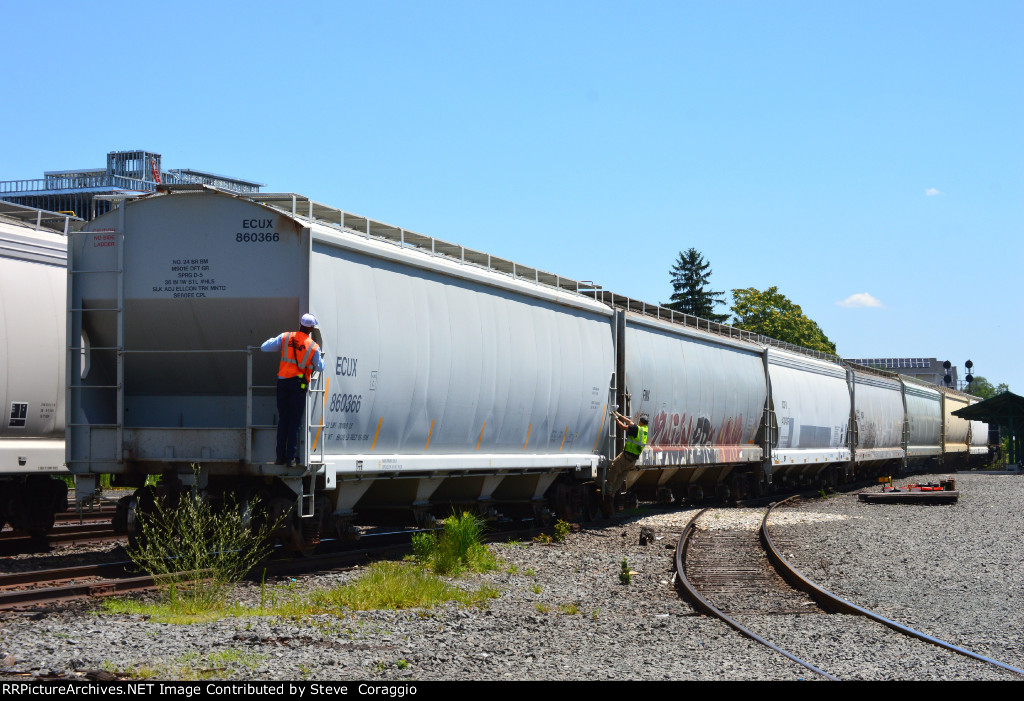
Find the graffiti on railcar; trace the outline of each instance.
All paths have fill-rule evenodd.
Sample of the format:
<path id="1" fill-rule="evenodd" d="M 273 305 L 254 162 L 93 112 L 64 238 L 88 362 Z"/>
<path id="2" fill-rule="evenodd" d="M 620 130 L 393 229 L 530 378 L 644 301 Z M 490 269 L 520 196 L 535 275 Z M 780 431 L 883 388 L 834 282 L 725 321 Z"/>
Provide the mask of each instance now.
<path id="1" fill-rule="evenodd" d="M 663 409 L 653 417 L 649 448 L 641 455 L 640 465 L 696 465 L 756 460 L 760 458 L 761 450 L 744 441 L 744 421 L 742 413 L 729 418 L 718 429 L 707 415 L 689 416 L 684 412 L 669 412 Z"/>

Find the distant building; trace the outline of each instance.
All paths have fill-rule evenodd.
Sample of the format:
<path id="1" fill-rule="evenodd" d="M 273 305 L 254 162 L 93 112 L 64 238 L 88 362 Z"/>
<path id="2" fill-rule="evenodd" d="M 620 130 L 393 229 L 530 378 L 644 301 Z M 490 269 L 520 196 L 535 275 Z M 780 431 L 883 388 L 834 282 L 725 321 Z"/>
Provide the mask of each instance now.
<path id="1" fill-rule="evenodd" d="M 203 184 L 241 193 L 258 193 L 263 184 L 192 169 L 162 170 L 160 154 L 140 150 L 108 152 L 106 167 L 47 171 L 41 179 L 14 180 L 0 181 L 0 200 L 54 212 L 70 214 L 88 221 L 110 210 L 112 206 L 110 200 L 96 199 L 96 195 L 140 194 L 154 191 L 158 184 Z"/>
<path id="2" fill-rule="evenodd" d="M 848 362 L 881 369 L 922 380 L 933 384 L 955 388 L 959 388 L 957 366 L 951 366 L 948 371 L 943 365 L 944 361 L 940 361 L 935 358 L 848 358 Z M 945 377 L 948 373 L 950 381 L 946 382 Z"/>

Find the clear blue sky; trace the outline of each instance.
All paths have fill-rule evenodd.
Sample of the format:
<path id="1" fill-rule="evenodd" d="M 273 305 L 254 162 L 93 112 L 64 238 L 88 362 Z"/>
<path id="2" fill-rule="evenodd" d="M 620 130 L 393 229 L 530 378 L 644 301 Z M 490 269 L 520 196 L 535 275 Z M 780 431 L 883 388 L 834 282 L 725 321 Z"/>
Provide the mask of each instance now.
<path id="1" fill-rule="evenodd" d="M 195 168 L 260 181 L 270 190 L 298 192 L 328 204 L 655 303 L 669 300 L 669 269 L 679 252 L 693 246 L 712 264 L 714 290 L 776 286 L 822 327 L 844 356 L 922 356 L 976 363 L 976 373 L 1024 393 L 1019 271 L 1024 217 L 1024 2 L 686 2 L 238 2 L 6 3 L 0 38 L 5 49 L 6 108 L 0 115 L 0 179 L 39 178 L 44 170 L 101 166 L 108 150 L 147 149 L 162 153 L 165 168 Z M 841 306 L 853 296 L 866 294 L 880 306 Z"/>

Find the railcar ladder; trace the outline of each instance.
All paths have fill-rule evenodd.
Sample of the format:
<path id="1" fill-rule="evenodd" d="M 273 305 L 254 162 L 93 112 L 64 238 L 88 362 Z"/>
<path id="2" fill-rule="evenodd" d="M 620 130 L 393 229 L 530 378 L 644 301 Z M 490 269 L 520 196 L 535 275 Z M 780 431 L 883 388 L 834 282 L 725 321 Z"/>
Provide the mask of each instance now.
<path id="1" fill-rule="evenodd" d="M 302 479 L 302 490 L 299 500 L 299 518 L 310 518 L 314 516 L 314 498 L 317 475 L 322 471 L 325 465 L 325 451 L 326 437 L 324 433 L 327 395 L 329 384 L 322 373 L 314 373 L 310 383 L 309 396 L 306 406 L 305 426 L 306 430 L 303 445 L 306 470 Z M 319 415 L 319 422 L 313 423 L 313 417 Z"/>
<path id="2" fill-rule="evenodd" d="M 124 461 L 123 426 L 124 406 L 124 218 L 122 210 L 120 230 L 88 231 L 69 232 L 69 237 L 103 237 L 102 242 L 112 241 L 116 251 L 116 263 L 113 269 L 76 269 L 74 252 L 75 240 L 69 241 L 68 256 L 67 314 L 66 319 L 67 342 L 65 395 L 66 463 L 92 463 L 92 437 L 82 442 L 88 447 L 88 456 L 77 460 L 72 455 L 72 436 L 76 429 L 84 428 L 90 434 L 93 429 L 115 429 L 114 463 L 121 465 Z M 116 402 L 115 424 L 74 423 L 72 411 L 74 403 L 70 399 L 75 391 L 80 392 L 86 390 L 114 390 Z M 84 275 L 97 276 L 114 276 L 116 295 L 115 307 L 87 307 L 75 305 L 75 293 L 79 287 L 79 278 Z M 96 346 L 84 344 L 86 316 L 99 313 L 115 315 L 116 340 L 114 346 Z M 114 353 L 115 373 L 114 384 L 88 384 L 82 381 L 83 363 L 87 361 L 92 365 L 91 353 Z M 74 314 L 81 314 L 79 328 L 82 345 L 73 345 L 75 337 Z M 77 353 L 80 362 L 74 362 Z"/>
<path id="3" fill-rule="evenodd" d="M 905 474 L 907 470 L 909 449 L 910 433 L 910 425 L 909 418 L 904 409 L 904 418 L 903 422 L 901 442 L 903 450 L 902 467 L 901 472 Z"/>

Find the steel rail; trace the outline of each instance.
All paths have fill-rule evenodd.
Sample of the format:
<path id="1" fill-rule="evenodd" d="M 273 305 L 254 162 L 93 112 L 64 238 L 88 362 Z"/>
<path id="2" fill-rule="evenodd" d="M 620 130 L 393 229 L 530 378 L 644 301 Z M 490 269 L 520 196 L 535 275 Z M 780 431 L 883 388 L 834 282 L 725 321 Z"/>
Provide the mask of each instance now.
<path id="1" fill-rule="evenodd" d="M 109 517 L 104 521 L 86 523 L 70 522 L 65 521 L 55 526 L 43 536 L 34 539 L 38 540 L 48 539 L 56 536 L 56 538 L 85 535 L 108 531 L 113 532 Z M 25 531 L 17 530 L 5 530 L 0 533 L 0 540 L 14 540 L 35 538 Z"/>
<path id="2" fill-rule="evenodd" d="M 55 569 L 4 574 L 0 576 L 0 611 L 31 607 L 36 605 L 150 589 L 156 585 L 151 576 L 126 577 L 125 562 L 116 562 Z M 24 589 L 10 589 L 15 586 L 59 582 L 69 580 L 70 584 Z M 94 577 L 98 579 L 75 582 L 74 580 Z"/>
<path id="3" fill-rule="evenodd" d="M 29 608 L 46 603 L 55 603 L 77 599 L 114 595 L 158 588 L 152 576 L 126 576 L 132 563 L 123 561 L 56 569 L 0 574 L 0 611 Z M 411 547 L 408 536 L 410 531 L 368 534 L 364 538 L 381 538 L 386 541 L 398 536 L 402 542 L 387 542 L 372 547 L 318 554 L 306 557 L 266 561 L 253 567 L 246 578 L 253 579 L 260 574 L 277 576 L 329 571 L 336 568 L 349 567 L 369 561 L 408 553 Z M 537 534 L 537 528 L 505 530 L 489 534 L 484 538 L 495 539 Z M 101 576 L 104 579 L 30 589 L 11 589 L 19 585 L 49 583 Z"/>
<path id="4" fill-rule="evenodd" d="M 686 555 L 689 548 L 690 537 L 695 529 L 697 520 L 709 509 L 703 509 L 689 522 L 679 540 L 675 553 L 676 581 L 682 595 L 687 598 L 702 612 L 720 619 L 742 634 L 764 645 L 806 668 L 832 681 L 839 681 L 839 679 L 816 667 L 810 663 L 795 656 L 761 637 L 718 609 L 703 597 L 691 584 L 685 574 Z"/>
<path id="5" fill-rule="evenodd" d="M 124 575 L 127 562 L 114 562 L 91 565 L 87 565 L 45 570 L 34 570 L 0 574 L 0 590 L 16 585 L 32 584 L 90 577 L 112 577 Z"/>
<path id="6" fill-rule="evenodd" d="M 761 538 L 768 556 L 776 570 L 792 585 L 811 596 L 817 603 L 827 610 L 865 616 L 901 633 L 1018 674 L 1024 675 L 1023 670 L 987 657 L 903 625 L 850 602 L 821 587 L 807 578 L 786 560 L 775 546 L 768 533 L 767 524 L 769 516 L 775 508 L 799 497 L 793 496 L 770 506 L 761 522 Z"/>

